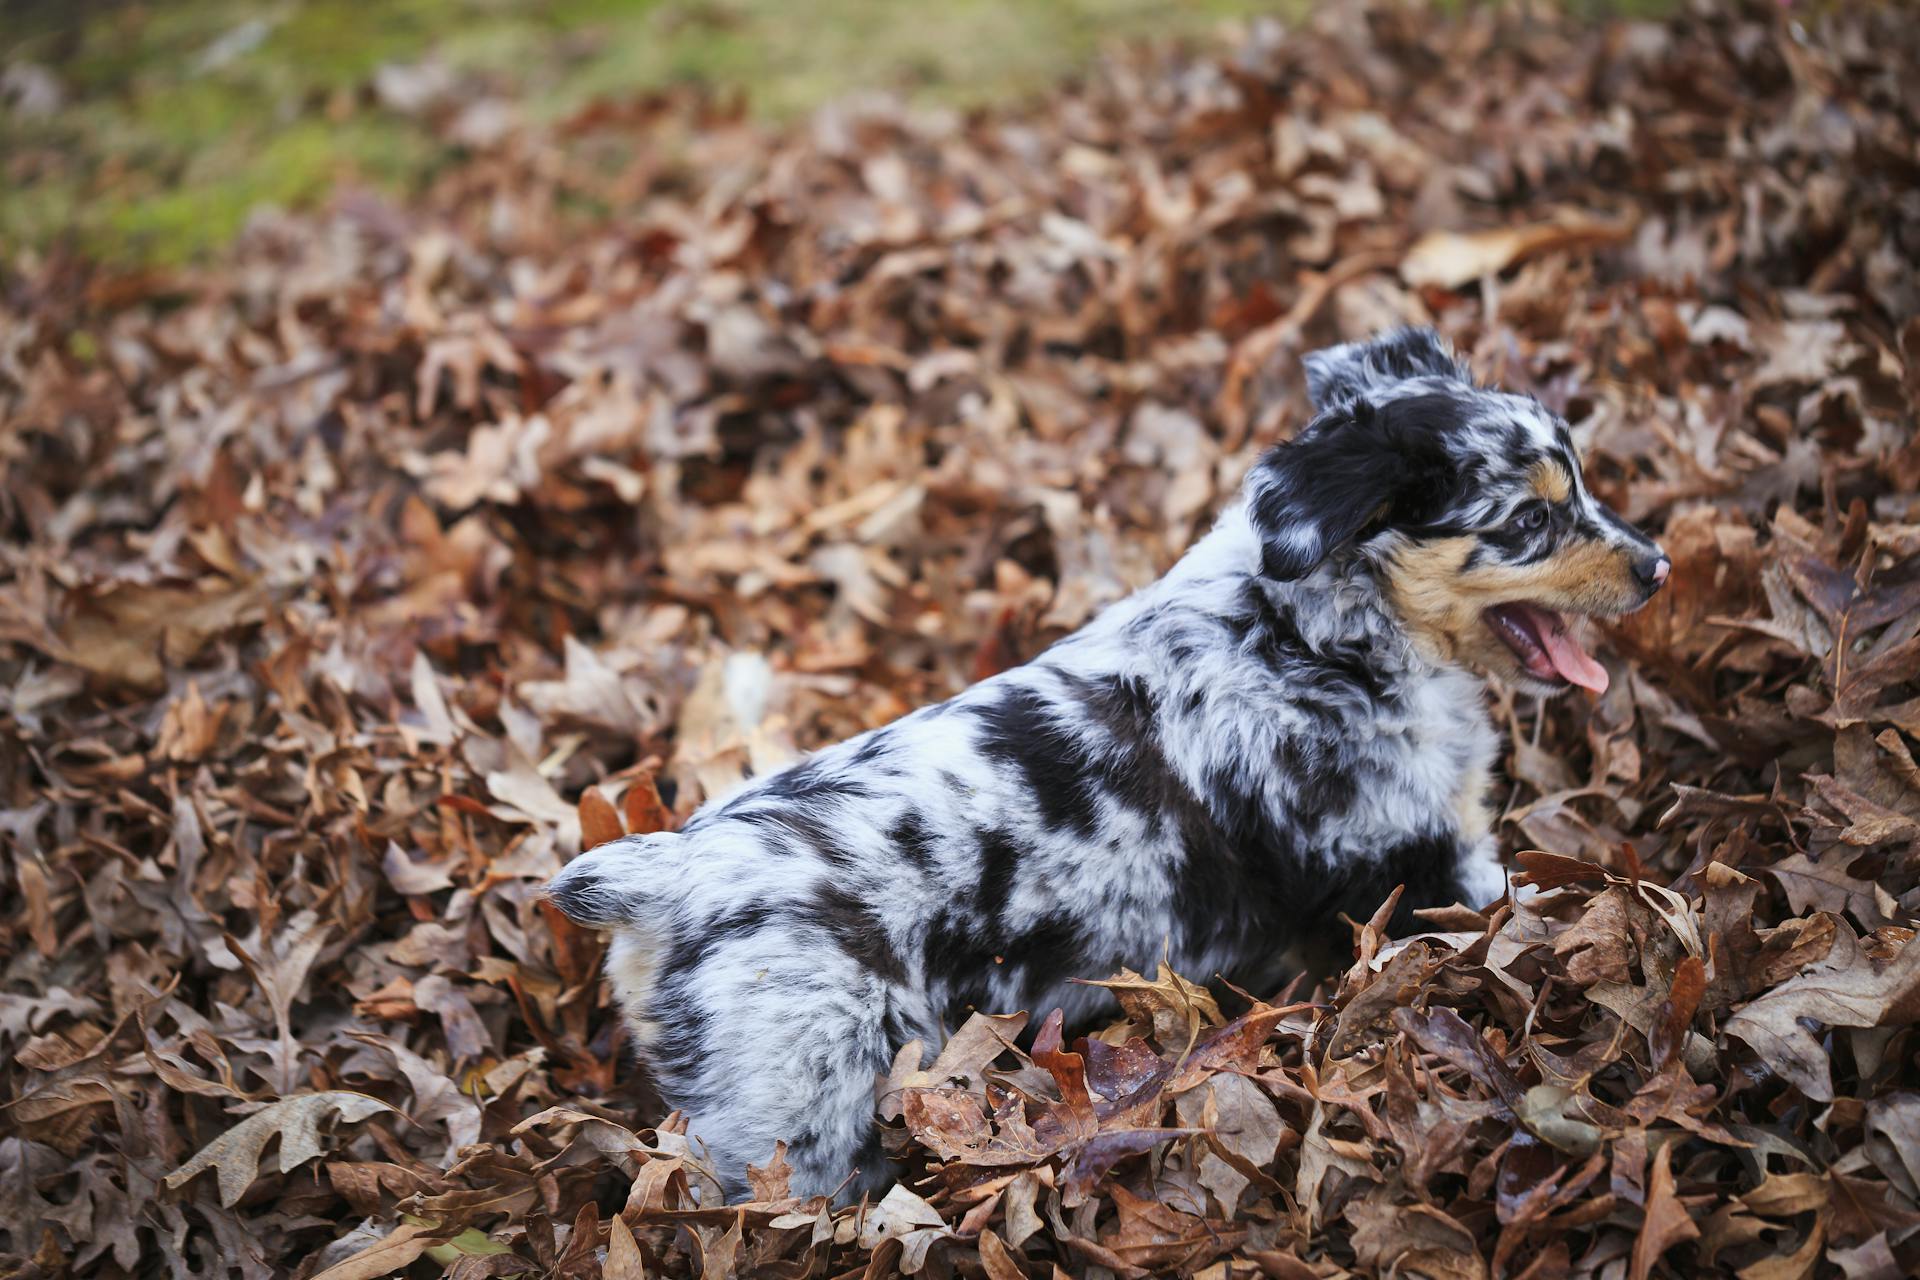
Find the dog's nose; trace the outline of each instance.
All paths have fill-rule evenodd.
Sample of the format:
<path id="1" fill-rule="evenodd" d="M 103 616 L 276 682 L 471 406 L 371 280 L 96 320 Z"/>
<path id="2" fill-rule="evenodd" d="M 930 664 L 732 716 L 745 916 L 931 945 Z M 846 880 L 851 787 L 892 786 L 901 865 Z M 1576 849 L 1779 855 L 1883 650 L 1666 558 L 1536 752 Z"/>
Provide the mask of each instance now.
<path id="1" fill-rule="evenodd" d="M 1634 574 L 1644 588 L 1650 593 L 1657 590 L 1668 578 L 1671 568 L 1671 561 L 1665 554 L 1656 552 L 1653 556 L 1635 563 L 1633 567 Z"/>

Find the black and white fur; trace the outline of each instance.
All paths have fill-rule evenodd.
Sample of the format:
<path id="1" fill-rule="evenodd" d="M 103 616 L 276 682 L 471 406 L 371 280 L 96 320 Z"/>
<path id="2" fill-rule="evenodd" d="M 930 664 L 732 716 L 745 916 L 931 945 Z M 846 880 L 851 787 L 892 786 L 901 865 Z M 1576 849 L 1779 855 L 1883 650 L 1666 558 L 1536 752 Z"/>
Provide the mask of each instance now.
<path id="1" fill-rule="evenodd" d="M 1470 538 L 1481 569 L 1525 573 L 1576 543 L 1640 564 L 1659 551 L 1585 492 L 1565 426 L 1532 400 L 1475 387 L 1430 331 L 1410 331 L 1309 356 L 1309 388 L 1320 413 L 1296 441 L 1273 449 L 1249 475 L 1244 494 L 1169 573 L 1024 666 L 796 763 L 698 811 L 681 831 L 616 840 L 575 858 L 551 884 L 552 898 L 572 920 L 612 932 L 607 974 L 666 1102 L 686 1112 L 731 1193 L 786 1140 L 797 1193 L 856 1192 L 888 1181 L 874 1120 L 874 1079 L 909 1038 L 935 1045 L 971 1010 L 1094 1013 L 1104 993 L 1066 980 L 1149 966 L 1167 949 L 1175 969 L 1269 993 L 1279 985 L 1283 953 L 1367 915 L 1401 883 L 1400 924 L 1418 906 L 1494 902 L 1506 889 L 1484 801 L 1498 752 L 1482 679 L 1446 638 L 1418 634 L 1395 609 L 1397 564 L 1434 540 Z M 1516 534 L 1511 518 L 1536 497 L 1525 479 L 1546 458 L 1570 471 L 1573 489 L 1549 527 Z M 1624 612 L 1652 593 L 1642 574 L 1640 588 L 1588 592 L 1583 612 Z"/>

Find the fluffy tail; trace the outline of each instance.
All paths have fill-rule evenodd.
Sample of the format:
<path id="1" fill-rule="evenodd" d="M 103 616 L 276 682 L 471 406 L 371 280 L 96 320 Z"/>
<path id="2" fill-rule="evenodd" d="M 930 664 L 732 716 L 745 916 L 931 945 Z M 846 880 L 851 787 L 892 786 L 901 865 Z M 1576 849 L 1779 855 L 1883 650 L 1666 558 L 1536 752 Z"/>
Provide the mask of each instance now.
<path id="1" fill-rule="evenodd" d="M 648 923 L 657 927 L 666 919 L 684 881 L 678 870 L 682 860 L 684 838 L 677 833 L 663 832 L 609 841 L 577 856 L 548 884 L 547 893 L 558 908 L 575 923 L 592 928 L 609 928 L 622 924 Z"/>

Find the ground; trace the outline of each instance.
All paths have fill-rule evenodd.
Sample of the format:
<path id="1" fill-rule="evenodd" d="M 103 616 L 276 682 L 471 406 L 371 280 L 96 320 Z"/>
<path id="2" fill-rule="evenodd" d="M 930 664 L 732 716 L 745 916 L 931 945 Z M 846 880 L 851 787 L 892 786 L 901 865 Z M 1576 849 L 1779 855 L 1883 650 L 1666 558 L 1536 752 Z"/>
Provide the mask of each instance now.
<path id="1" fill-rule="evenodd" d="M 958 112 L 934 93 L 779 114 L 689 86 L 538 108 L 479 71 L 423 72 L 417 37 L 351 72 L 338 123 L 377 120 L 437 157 L 390 182 L 316 183 L 228 238 L 10 237 L 0 285 L 0 1276 L 1012 1275 L 1896 1277 L 1920 1272 L 1920 946 L 1920 511 L 1919 30 L 1892 6 L 1696 8 L 1655 23 L 1379 3 L 1116 51 L 1027 99 Z M 1355 920 L 1350 967 L 1275 991 L 1209 993 L 1173 974 L 1120 975 L 1112 1027 L 1063 1045 L 1039 1009 L 903 1053 L 876 1095 L 902 1181 L 881 1200 L 839 1211 L 792 1197 L 774 1160 L 741 1206 L 715 1206 L 702 1159 L 629 1062 L 598 974 L 601 942 L 555 915 L 540 886 L 584 844 L 679 823 L 707 796 L 1027 658 L 1178 557 L 1265 449 L 1305 421 L 1300 354 L 1405 321 L 1436 324 L 1483 378 L 1536 396 L 1571 422 L 1596 492 L 1664 541 L 1675 573 L 1655 605 L 1593 638 L 1609 690 L 1539 705 L 1493 688 L 1500 844 L 1527 891 L 1397 944 Z M 193 190 L 205 137 L 231 137 L 248 173 L 264 131 L 242 118 L 106 173 L 107 149 L 8 148 L 14 178 L 49 164 L 55 224 Z M 212 61 L 243 68 L 318 9 L 293 5 Z M 89 95 L 42 113 L 14 75 L 6 128 L 60 130 Z M 119 103 L 133 130 L 188 127 Z"/>

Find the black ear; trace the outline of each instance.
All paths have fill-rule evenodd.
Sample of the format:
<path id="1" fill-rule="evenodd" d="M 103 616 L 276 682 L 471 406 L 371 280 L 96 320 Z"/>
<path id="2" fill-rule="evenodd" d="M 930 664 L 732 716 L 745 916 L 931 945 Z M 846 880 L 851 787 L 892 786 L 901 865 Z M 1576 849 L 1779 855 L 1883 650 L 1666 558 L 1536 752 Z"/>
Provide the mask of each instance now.
<path id="1" fill-rule="evenodd" d="M 1471 379 L 1439 335 L 1429 328 L 1402 328 L 1361 343 L 1349 343 L 1312 353 L 1304 358 L 1310 398 L 1316 409 L 1329 409 L 1353 399 L 1371 389 L 1413 377 L 1445 377 L 1471 385 Z"/>
<path id="2" fill-rule="evenodd" d="M 1249 518 L 1261 540 L 1264 574 L 1282 582 L 1304 577 L 1337 551 L 1352 545 L 1370 525 L 1420 523 L 1444 505 L 1453 470 L 1428 419 L 1437 406 L 1424 397 L 1376 407 L 1365 401 L 1351 401 L 1320 415 L 1294 440 L 1271 449 L 1251 471 L 1246 482 Z"/>

